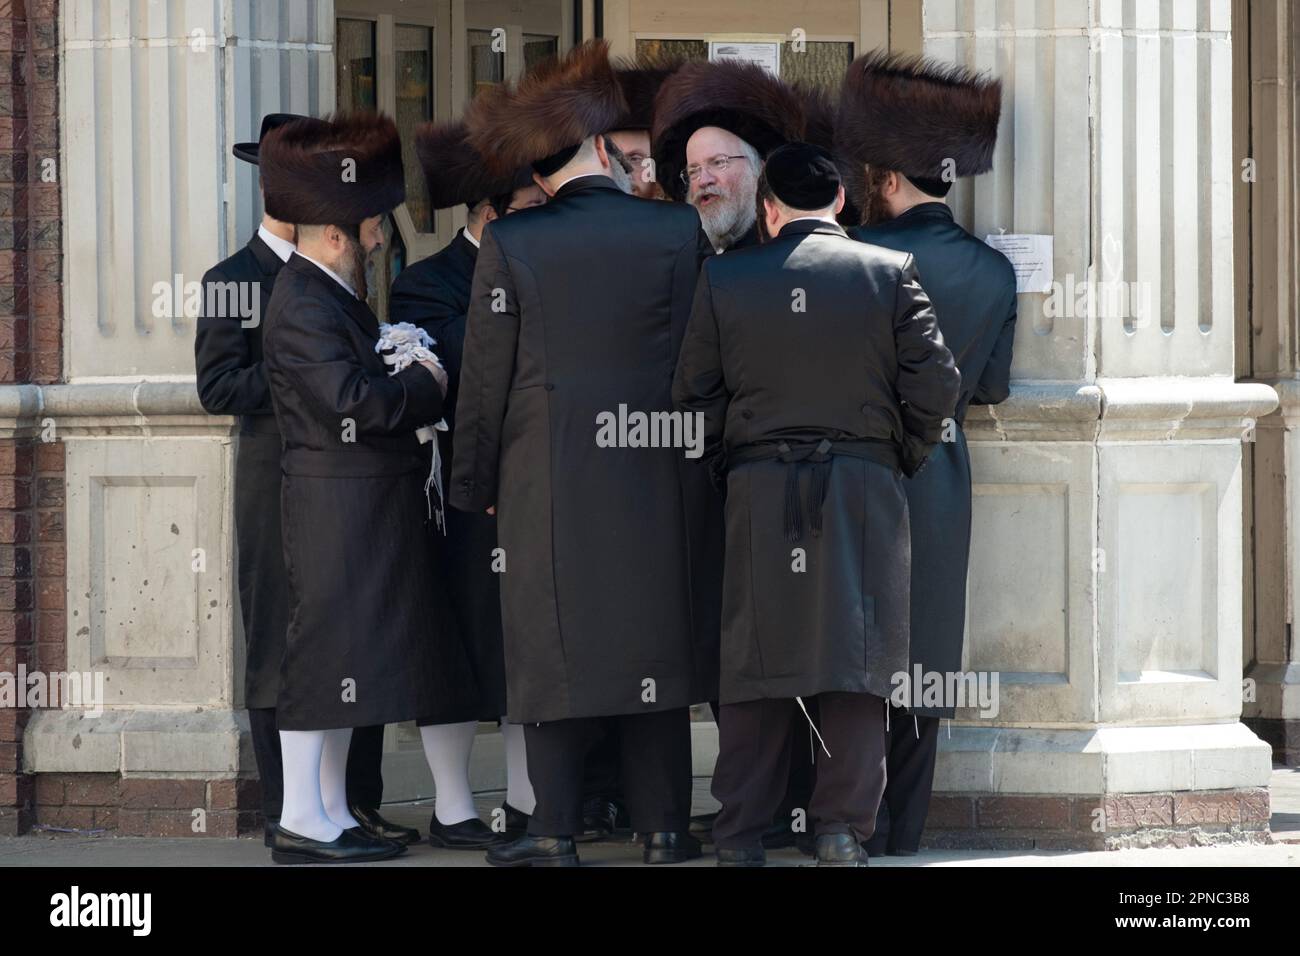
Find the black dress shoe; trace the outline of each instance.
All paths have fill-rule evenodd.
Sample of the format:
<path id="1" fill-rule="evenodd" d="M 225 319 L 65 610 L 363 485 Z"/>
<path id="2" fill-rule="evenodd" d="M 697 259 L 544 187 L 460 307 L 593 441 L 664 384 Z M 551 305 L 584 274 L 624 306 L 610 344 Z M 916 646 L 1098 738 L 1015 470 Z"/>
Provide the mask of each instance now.
<path id="1" fill-rule="evenodd" d="M 403 852 L 403 846 L 387 841 L 377 841 L 353 828 L 344 831 L 334 841 L 326 842 L 308 839 L 277 826 L 272 836 L 271 850 L 273 860 L 277 863 L 285 864 L 374 862 L 389 859 Z"/>
<path id="2" fill-rule="evenodd" d="M 504 867 L 560 866 L 567 867 L 580 865 L 574 839 L 570 837 L 536 837 L 527 835 L 513 842 L 489 848 L 486 854 L 487 862 L 495 866 Z"/>
<path id="3" fill-rule="evenodd" d="M 704 843 L 712 843 L 712 829 L 719 812 L 709 813 L 692 817 L 689 824 L 689 834 Z"/>
<path id="4" fill-rule="evenodd" d="M 644 851 L 643 858 L 645 864 L 671 864 L 683 862 L 703 856 L 700 841 L 686 832 L 653 832 L 645 835 L 643 842 Z"/>
<path id="5" fill-rule="evenodd" d="M 428 841 L 430 845 L 436 848 L 463 850 L 480 850 L 507 842 L 504 834 L 497 833 L 476 817 L 450 825 L 442 825 L 434 815 L 431 820 Z"/>
<path id="6" fill-rule="evenodd" d="M 618 806 L 611 800 L 599 797 L 586 799 L 583 804 L 582 813 L 583 832 L 573 838 L 578 842 L 594 842 L 610 838 L 616 830 L 618 818 Z"/>
<path id="7" fill-rule="evenodd" d="M 852 834 L 844 833 L 818 834 L 816 841 L 816 866 L 839 866 L 856 867 L 868 865 L 868 854 Z"/>
<path id="8" fill-rule="evenodd" d="M 505 835 L 516 837 L 526 834 L 528 824 L 531 816 L 511 806 L 508 802 L 503 802 L 501 808 L 504 812 Z"/>
<path id="9" fill-rule="evenodd" d="M 717 862 L 718 867 L 763 867 L 766 862 L 765 849 L 761 845 L 756 847 L 737 849 L 716 848 Z"/>
<path id="10" fill-rule="evenodd" d="M 418 829 L 393 824 L 382 817 L 377 810 L 353 806 L 349 806 L 349 812 L 365 832 L 373 838 L 394 842 L 404 846 L 420 843 L 422 838 Z"/>

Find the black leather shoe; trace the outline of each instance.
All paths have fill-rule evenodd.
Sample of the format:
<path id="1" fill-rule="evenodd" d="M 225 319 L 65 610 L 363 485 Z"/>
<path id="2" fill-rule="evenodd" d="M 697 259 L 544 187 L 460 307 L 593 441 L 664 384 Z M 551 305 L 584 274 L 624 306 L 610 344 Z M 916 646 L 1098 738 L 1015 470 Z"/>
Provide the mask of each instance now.
<path id="1" fill-rule="evenodd" d="M 645 864 L 670 864 L 679 863 L 698 858 L 702 856 L 701 842 L 686 832 L 656 832 L 646 834 L 643 841 L 644 852 L 643 859 Z"/>
<path id="2" fill-rule="evenodd" d="M 528 824 L 531 817 L 504 801 L 501 808 L 504 812 L 505 835 L 515 839 L 526 834 Z"/>
<path id="3" fill-rule="evenodd" d="M 428 841 L 430 845 L 436 848 L 463 850 L 480 850 L 507 842 L 505 835 L 493 832 L 486 824 L 476 817 L 450 825 L 442 825 L 435 815 L 431 820 Z"/>
<path id="4" fill-rule="evenodd" d="M 374 862 L 392 858 L 402 853 L 405 847 L 389 841 L 378 841 L 356 828 L 345 830 L 334 841 L 325 842 L 308 839 L 277 826 L 273 834 L 271 843 L 272 859 L 277 863 L 285 864 Z"/>
<path id="5" fill-rule="evenodd" d="M 741 849 L 716 848 L 717 862 L 718 867 L 763 867 L 766 862 L 765 849 L 761 846 Z"/>
<path id="6" fill-rule="evenodd" d="M 570 837 L 536 837 L 527 835 L 513 842 L 489 848 L 486 854 L 487 863 L 501 867 L 521 867 L 544 866 L 571 867 L 580 865 L 574 839 Z"/>
<path id="7" fill-rule="evenodd" d="M 364 808 L 357 806 L 349 806 L 349 811 L 362 830 L 375 839 L 391 841 L 406 846 L 417 844 L 422 840 L 420 832 L 416 829 L 391 823 L 382 817 L 377 810 Z"/>
<path id="8" fill-rule="evenodd" d="M 816 866 L 840 866 L 855 867 L 868 865 L 868 854 L 852 834 L 846 833 L 818 834 L 816 841 Z"/>
<path id="9" fill-rule="evenodd" d="M 692 817 L 689 824 L 689 834 L 704 843 L 712 843 L 712 828 L 719 814 L 715 813 L 705 814 Z"/>
<path id="10" fill-rule="evenodd" d="M 603 798 L 590 798 L 584 801 L 582 812 L 583 832 L 573 838 L 578 842 L 594 842 L 610 838 L 616 830 L 618 815 L 618 807 L 613 801 Z"/>
<path id="11" fill-rule="evenodd" d="M 272 847 L 273 834 L 279 822 L 278 817 L 274 818 L 266 817 L 264 821 L 263 833 L 264 837 L 264 846 L 268 848 Z"/>

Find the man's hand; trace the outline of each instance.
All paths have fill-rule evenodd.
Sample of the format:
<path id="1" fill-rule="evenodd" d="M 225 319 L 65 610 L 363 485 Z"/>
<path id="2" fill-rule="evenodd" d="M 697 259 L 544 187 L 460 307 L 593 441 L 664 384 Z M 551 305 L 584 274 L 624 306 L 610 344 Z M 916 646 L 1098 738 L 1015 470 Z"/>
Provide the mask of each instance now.
<path id="1" fill-rule="evenodd" d="M 496 514 L 496 510 L 495 506 L 492 506 L 487 509 L 486 514 L 493 516 Z"/>
<path id="2" fill-rule="evenodd" d="M 448 388 L 448 376 L 446 371 L 436 363 L 432 361 L 420 361 L 419 364 L 426 368 L 434 377 L 438 384 L 445 398 Z"/>

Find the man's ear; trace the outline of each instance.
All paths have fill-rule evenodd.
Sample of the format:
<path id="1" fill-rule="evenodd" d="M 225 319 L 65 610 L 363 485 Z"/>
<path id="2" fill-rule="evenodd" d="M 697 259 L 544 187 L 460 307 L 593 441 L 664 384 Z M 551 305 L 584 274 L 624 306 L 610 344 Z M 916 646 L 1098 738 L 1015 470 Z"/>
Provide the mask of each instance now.
<path id="1" fill-rule="evenodd" d="M 597 135 L 594 139 L 596 154 L 603 168 L 607 168 L 612 165 L 612 161 L 609 156 L 607 151 L 605 138 L 603 134 Z"/>
<path id="2" fill-rule="evenodd" d="M 843 185 L 840 185 L 837 191 L 837 196 L 834 208 L 834 215 L 838 216 L 842 211 L 846 202 L 846 194 Z"/>
<path id="3" fill-rule="evenodd" d="M 543 191 L 549 197 L 553 197 L 556 193 L 549 185 L 547 179 L 534 171 L 532 177 L 534 181 Z"/>
<path id="4" fill-rule="evenodd" d="M 901 179 L 897 171 L 890 170 L 886 175 L 883 193 L 886 197 L 892 197 L 900 191 L 901 187 Z"/>
<path id="5" fill-rule="evenodd" d="M 490 222 L 497 220 L 499 217 L 495 207 L 488 203 L 480 214 L 483 224 L 485 225 Z"/>

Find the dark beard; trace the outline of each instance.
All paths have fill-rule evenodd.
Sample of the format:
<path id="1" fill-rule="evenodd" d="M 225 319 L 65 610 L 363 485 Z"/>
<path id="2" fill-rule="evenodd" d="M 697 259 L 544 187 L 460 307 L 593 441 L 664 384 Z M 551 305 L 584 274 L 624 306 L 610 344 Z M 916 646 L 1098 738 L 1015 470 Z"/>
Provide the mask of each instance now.
<path id="1" fill-rule="evenodd" d="M 340 264 L 343 268 L 340 273 L 352 283 L 360 300 L 364 301 L 368 300 L 367 263 L 369 257 L 358 240 L 348 235 L 347 240 L 347 248 L 344 253 Z"/>

